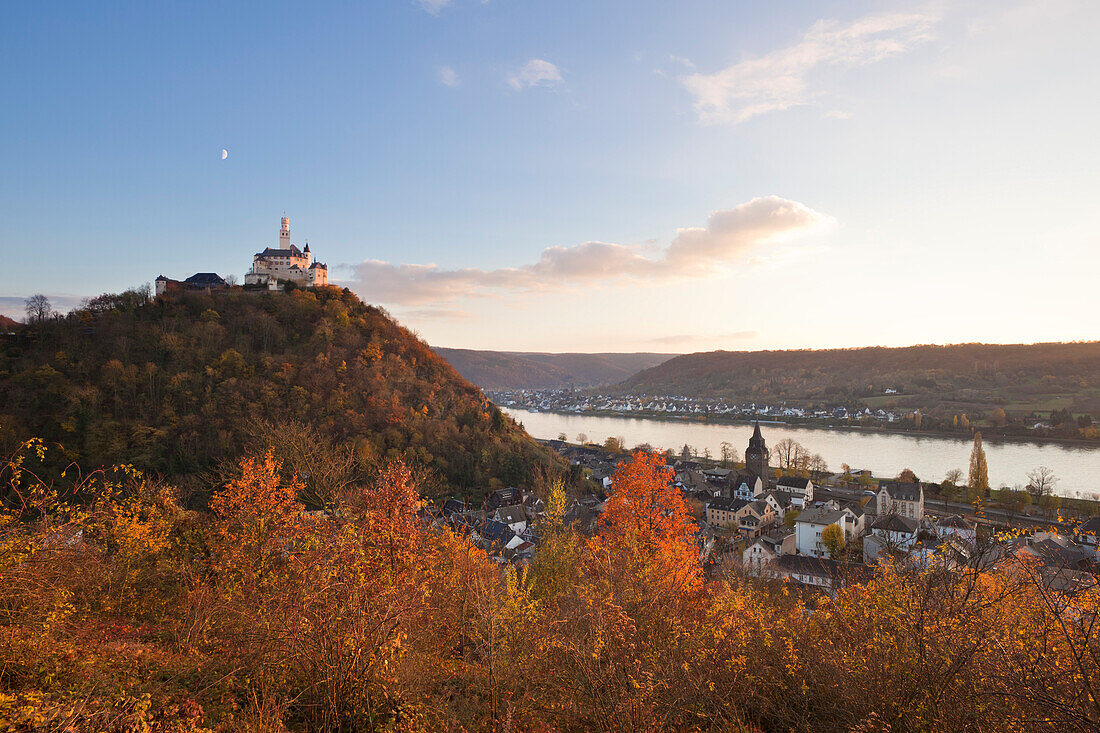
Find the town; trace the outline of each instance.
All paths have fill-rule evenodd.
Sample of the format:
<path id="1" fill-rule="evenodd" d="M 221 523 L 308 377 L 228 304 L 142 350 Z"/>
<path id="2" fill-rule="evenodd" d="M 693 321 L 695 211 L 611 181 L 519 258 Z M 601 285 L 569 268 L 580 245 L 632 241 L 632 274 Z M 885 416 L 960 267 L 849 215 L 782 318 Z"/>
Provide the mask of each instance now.
<path id="1" fill-rule="evenodd" d="M 763 420 L 828 427 L 873 427 L 904 430 L 920 430 L 925 422 L 919 410 L 903 411 L 894 408 L 872 407 L 856 403 L 820 405 L 764 404 L 752 401 L 738 402 L 678 395 L 608 395 L 573 389 L 488 390 L 487 395 L 499 405 L 532 411 L 580 414 L 676 418 L 722 422 Z M 1023 432 L 1044 436 L 1052 427 L 1050 416 L 1033 412 L 1023 417 Z M 970 422 L 965 414 L 956 417 L 954 428 L 958 428 L 960 418 L 964 427 Z M 884 387 L 882 393 L 885 398 L 898 393 L 894 387 Z"/>
<path id="2" fill-rule="evenodd" d="M 887 562 L 918 570 L 933 568 L 992 568 L 1009 556 L 1024 557 L 1038 564 L 1049 587 L 1065 592 L 1092 587 L 1094 574 L 1100 571 L 1100 503 L 1080 500 L 1064 507 L 1051 490 L 1055 479 L 1050 469 L 1037 469 L 1025 491 L 1002 490 L 966 503 L 966 487 L 920 482 L 907 471 L 892 479 L 875 478 L 870 471 L 845 467 L 835 475 L 814 465 L 812 458 L 799 444 L 776 447 L 805 457 L 775 469 L 760 424 L 756 423 L 742 461 L 702 459 L 686 447 L 680 456 L 667 452 L 668 479 L 693 511 L 700 559 L 711 571 L 732 570 L 834 593 L 845 584 L 871 578 L 878 563 Z M 539 521 L 546 505 L 533 491 L 505 488 L 492 491 L 480 507 L 453 498 L 425 508 L 421 514 L 432 528 L 456 531 L 502 564 L 528 565 L 539 549 Z M 608 496 L 615 490 L 615 470 L 632 456 L 615 438 L 604 445 L 569 443 L 563 437 L 545 442 L 593 484 L 591 494 L 571 497 L 564 520 L 583 535 L 594 536 Z"/>

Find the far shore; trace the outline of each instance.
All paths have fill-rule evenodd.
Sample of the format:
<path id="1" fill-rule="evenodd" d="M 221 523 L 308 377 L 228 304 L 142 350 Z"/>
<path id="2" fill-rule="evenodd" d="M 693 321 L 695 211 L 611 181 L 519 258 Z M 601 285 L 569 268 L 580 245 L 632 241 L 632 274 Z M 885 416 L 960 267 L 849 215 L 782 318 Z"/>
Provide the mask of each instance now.
<path id="1" fill-rule="evenodd" d="M 566 416 L 631 418 L 680 423 L 687 422 L 722 425 L 750 425 L 758 420 L 753 419 L 700 415 L 669 415 L 664 413 L 639 411 L 627 413 L 604 410 L 591 410 L 580 412 L 550 409 L 534 410 L 521 406 L 503 406 L 518 412 L 551 413 Z M 923 437 L 937 437 L 957 440 L 961 442 L 971 442 L 973 434 L 939 431 L 912 430 L 875 426 L 839 425 L 813 420 L 795 421 L 771 419 L 758 419 L 762 425 L 780 425 L 794 429 L 803 428 L 807 429 L 902 435 L 918 438 Z M 1076 438 L 1006 435 L 981 430 L 983 441 L 1005 443 L 1028 443 L 1036 445 L 1060 444 L 1100 449 L 1100 442 Z"/>

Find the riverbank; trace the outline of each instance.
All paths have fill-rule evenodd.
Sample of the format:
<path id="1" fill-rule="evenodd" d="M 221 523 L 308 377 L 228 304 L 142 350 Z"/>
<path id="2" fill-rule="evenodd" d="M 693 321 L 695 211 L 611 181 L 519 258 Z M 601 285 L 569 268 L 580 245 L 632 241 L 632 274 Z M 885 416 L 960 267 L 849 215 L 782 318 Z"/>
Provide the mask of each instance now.
<path id="1" fill-rule="evenodd" d="M 707 415 L 671 415 L 662 412 L 644 411 L 621 412 L 606 410 L 587 410 L 582 412 L 549 409 L 533 410 L 520 406 L 501 406 L 518 413 L 547 414 L 583 417 L 587 416 L 629 419 L 643 419 L 675 423 L 725 425 L 751 425 L 758 420 L 762 426 L 767 425 L 868 434 L 899 435 L 917 438 L 928 437 L 951 439 L 967 442 L 972 442 L 972 433 L 928 430 L 916 430 L 881 426 L 839 425 L 810 418 L 803 419 L 789 418 L 782 420 L 715 416 Z M 1100 449 L 1100 441 L 1052 436 L 1030 436 L 999 433 L 987 426 L 979 430 L 982 434 L 983 442 L 1018 443 L 1038 445 L 1067 445 Z"/>
<path id="2" fill-rule="evenodd" d="M 949 471 L 967 469 L 971 450 L 970 435 L 936 435 L 926 432 L 901 431 L 793 423 L 767 422 L 760 425 L 770 448 L 787 437 L 805 446 L 811 454 L 819 454 L 835 470 L 844 464 L 882 476 L 894 476 L 908 468 L 923 480 L 940 482 Z M 503 410 L 522 424 L 532 437 L 553 439 L 564 433 L 572 441 L 582 432 L 587 439 L 601 444 L 609 437 L 622 437 L 627 447 L 645 444 L 679 453 L 686 444 L 700 455 L 722 456 L 724 451 L 742 453 L 752 432 L 751 423 L 743 420 L 705 421 L 677 416 L 653 416 L 559 412 L 530 412 L 506 406 Z M 985 442 L 991 484 L 996 488 L 1027 485 L 1028 473 L 1043 465 L 1052 469 L 1060 480 L 1055 491 L 1064 496 L 1089 496 L 1100 493 L 1100 445 L 1049 441 L 993 440 Z"/>

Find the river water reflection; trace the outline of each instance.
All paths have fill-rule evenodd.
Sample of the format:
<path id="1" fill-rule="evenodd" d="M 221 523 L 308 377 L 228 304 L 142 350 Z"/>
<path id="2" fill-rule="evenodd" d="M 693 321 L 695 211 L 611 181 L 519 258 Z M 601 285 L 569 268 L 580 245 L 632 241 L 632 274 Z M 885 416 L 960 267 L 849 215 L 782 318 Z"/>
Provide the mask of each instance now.
<path id="1" fill-rule="evenodd" d="M 813 453 L 820 453 L 832 470 L 839 470 L 841 464 L 870 469 L 879 477 L 896 475 L 902 468 L 911 468 L 921 480 L 941 482 L 947 470 L 958 468 L 966 474 L 971 446 L 970 439 L 842 430 L 762 423 L 762 431 L 770 447 L 787 436 L 796 440 Z M 751 425 L 704 423 L 682 420 L 563 414 L 544 412 L 535 413 L 504 408 L 505 412 L 524 425 L 530 435 L 537 438 L 556 438 L 563 431 L 572 442 L 582 432 L 590 440 L 600 442 L 611 436 L 622 436 L 627 446 L 648 443 L 658 448 L 679 450 L 686 442 L 701 453 L 708 447 L 715 457 L 721 456 L 721 444 L 728 441 L 742 457 L 752 430 Z M 990 482 L 993 486 L 1025 484 L 1027 472 L 1042 464 L 1051 468 L 1060 479 L 1055 489 L 1058 493 L 1071 496 L 1100 492 L 1100 448 L 1067 444 L 985 440 Z"/>

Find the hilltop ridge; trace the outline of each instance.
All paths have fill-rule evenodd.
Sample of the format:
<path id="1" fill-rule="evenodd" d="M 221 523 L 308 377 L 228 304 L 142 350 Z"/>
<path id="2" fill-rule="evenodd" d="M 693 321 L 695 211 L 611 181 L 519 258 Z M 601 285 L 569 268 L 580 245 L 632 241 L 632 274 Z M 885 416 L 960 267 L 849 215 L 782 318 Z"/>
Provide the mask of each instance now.
<path id="1" fill-rule="evenodd" d="M 305 454 L 322 444 L 349 453 L 357 466 L 370 466 L 388 458 L 400 458 L 429 472 L 443 489 L 474 497 L 495 486 L 524 484 L 539 472 L 560 470 L 562 462 L 536 443 L 431 349 L 378 308 L 364 304 L 347 289 L 323 287 L 286 293 L 246 292 L 240 289 L 170 292 L 153 299 L 138 291 L 100 297 L 60 319 L 28 327 L 0 344 L 0 447 L 8 449 L 30 435 L 65 446 L 65 458 L 86 469 L 126 462 L 144 471 L 169 477 L 184 488 L 209 484 L 201 478 L 253 446 L 279 438 Z"/>
<path id="2" fill-rule="evenodd" d="M 1071 343 L 918 345 L 906 347 L 877 347 L 817 350 L 707 352 L 683 355 L 635 374 L 610 390 L 617 393 L 689 395 L 693 397 L 764 403 L 835 404 L 860 404 L 876 407 L 888 406 L 925 412 L 1005 409 L 1009 412 L 1043 414 L 1059 408 L 1074 413 L 1100 414 L 1100 342 Z"/>
<path id="3" fill-rule="evenodd" d="M 634 353 L 568 353 L 510 352 L 433 347 L 435 351 L 449 362 L 468 380 L 485 390 L 545 389 L 575 387 L 580 388 L 614 384 L 626 379 L 640 371 L 663 363 L 676 355 L 644 352 Z"/>

